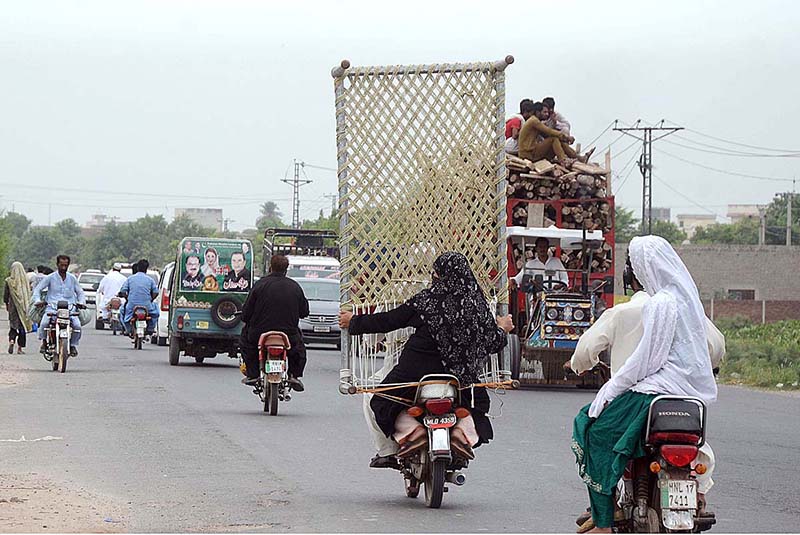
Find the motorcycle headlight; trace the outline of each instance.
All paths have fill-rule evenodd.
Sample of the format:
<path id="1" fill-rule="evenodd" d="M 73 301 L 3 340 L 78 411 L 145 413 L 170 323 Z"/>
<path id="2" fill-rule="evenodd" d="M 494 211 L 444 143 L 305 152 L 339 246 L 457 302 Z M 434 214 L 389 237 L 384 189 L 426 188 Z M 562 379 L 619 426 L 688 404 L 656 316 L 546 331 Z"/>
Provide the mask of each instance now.
<path id="1" fill-rule="evenodd" d="M 58 309 L 57 313 L 57 317 L 60 319 L 68 319 L 69 317 L 69 310 L 67 309 Z"/>
<path id="2" fill-rule="evenodd" d="M 584 320 L 585 316 L 585 312 L 581 309 L 575 309 L 573 313 L 573 317 L 576 321 L 580 321 Z"/>
<path id="3" fill-rule="evenodd" d="M 548 308 L 546 312 L 546 316 L 548 320 L 553 320 L 557 319 L 558 315 L 558 310 L 555 308 Z"/>

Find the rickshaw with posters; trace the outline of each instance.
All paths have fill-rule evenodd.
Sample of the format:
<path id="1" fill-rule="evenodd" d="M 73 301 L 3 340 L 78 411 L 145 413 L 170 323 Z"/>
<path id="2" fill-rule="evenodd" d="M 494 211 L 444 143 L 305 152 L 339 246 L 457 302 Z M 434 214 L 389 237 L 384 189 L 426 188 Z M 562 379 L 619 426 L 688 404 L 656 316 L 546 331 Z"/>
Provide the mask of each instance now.
<path id="1" fill-rule="evenodd" d="M 240 351 L 239 339 L 242 328 L 240 313 L 253 284 L 253 250 L 251 242 L 247 240 L 198 237 L 187 237 L 182 240 L 177 250 L 176 265 L 171 283 L 169 319 L 169 363 L 177 366 L 181 354 L 193 358 L 200 363 L 219 354 L 226 354 L 232 358 L 238 358 Z"/>

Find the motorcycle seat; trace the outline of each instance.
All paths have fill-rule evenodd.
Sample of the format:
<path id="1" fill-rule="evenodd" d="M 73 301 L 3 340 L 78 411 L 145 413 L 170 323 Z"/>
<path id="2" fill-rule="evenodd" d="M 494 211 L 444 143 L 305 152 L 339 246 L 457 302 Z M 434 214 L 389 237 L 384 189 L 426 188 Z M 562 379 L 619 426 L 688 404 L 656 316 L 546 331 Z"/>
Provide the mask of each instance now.
<path id="1" fill-rule="evenodd" d="M 699 437 L 703 436 L 703 423 L 702 406 L 695 401 L 688 399 L 665 398 L 655 400 L 651 405 L 650 412 L 649 433 L 650 437 L 667 433 L 693 435 Z"/>
<path id="2" fill-rule="evenodd" d="M 270 346 L 277 346 L 282 347 L 287 350 L 291 349 L 291 345 L 289 341 L 288 337 L 285 333 L 278 331 L 270 331 L 261 334 L 258 345 L 259 349 Z"/>

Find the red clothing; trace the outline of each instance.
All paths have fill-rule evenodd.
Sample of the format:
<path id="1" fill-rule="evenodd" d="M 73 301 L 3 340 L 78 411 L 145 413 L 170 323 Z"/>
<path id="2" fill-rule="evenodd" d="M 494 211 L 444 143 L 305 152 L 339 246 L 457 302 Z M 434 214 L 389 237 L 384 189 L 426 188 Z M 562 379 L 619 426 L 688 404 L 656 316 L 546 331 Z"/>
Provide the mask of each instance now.
<path id="1" fill-rule="evenodd" d="M 514 128 L 521 129 L 523 121 L 521 116 L 516 115 L 518 116 L 514 116 L 507 120 L 505 127 L 505 139 L 512 137 L 512 131 Z"/>

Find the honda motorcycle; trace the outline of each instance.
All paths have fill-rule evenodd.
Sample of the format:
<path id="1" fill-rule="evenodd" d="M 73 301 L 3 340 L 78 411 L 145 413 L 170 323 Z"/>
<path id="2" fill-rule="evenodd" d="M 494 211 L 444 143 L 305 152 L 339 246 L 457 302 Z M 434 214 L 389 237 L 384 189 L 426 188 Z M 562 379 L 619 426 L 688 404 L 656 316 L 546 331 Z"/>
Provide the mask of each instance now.
<path id="1" fill-rule="evenodd" d="M 278 414 L 278 405 L 279 401 L 287 402 L 291 400 L 291 387 L 288 381 L 288 351 L 291 347 L 288 337 L 285 333 L 277 331 L 269 331 L 260 336 L 258 345 L 260 378 L 254 387 L 254 393 L 259 396 L 263 404 L 263 410 L 273 416 Z"/>
<path id="2" fill-rule="evenodd" d="M 147 308 L 143 306 L 135 306 L 133 309 L 133 313 L 130 322 L 131 336 L 134 350 L 141 350 L 143 341 L 145 337 L 148 322 L 151 318 L 151 317 Z"/>
<path id="3" fill-rule="evenodd" d="M 698 499 L 698 484 L 695 476 L 705 474 L 708 467 L 696 461 L 699 449 L 705 443 L 706 417 L 706 406 L 700 399 L 689 397 L 662 395 L 655 398 L 650 405 L 645 436 L 646 456 L 629 462 L 617 493 L 618 503 L 622 512 L 622 518 L 614 522 L 618 532 L 642 532 L 646 533 L 673 532 L 696 533 L 710 529 L 717 521 L 712 513 L 703 512 Z"/>
<path id="4" fill-rule="evenodd" d="M 431 508 L 440 508 L 444 492 L 448 491 L 447 483 L 461 487 L 467 479 L 461 472 L 474 457 L 471 447 L 452 433 L 461 419 L 472 417 L 468 408 L 460 407 L 460 384 L 455 376 L 445 374 L 425 375 L 420 381 L 414 400 L 414 405 L 406 411 L 409 415 L 421 421 L 427 434 L 406 449 L 401 448 L 397 455 L 400 470 L 404 477 L 406 496 L 416 498 L 423 485 L 426 505 Z"/>
<path id="5" fill-rule="evenodd" d="M 52 363 L 52 370 L 62 373 L 66 371 L 70 348 L 70 342 L 72 338 L 73 330 L 71 318 L 79 316 L 77 309 L 81 308 L 85 308 L 85 305 L 75 305 L 71 307 L 67 301 L 58 301 L 55 313 L 50 315 L 48 324 L 42 327 L 45 329 L 45 345 L 42 352 L 45 359 Z"/>

